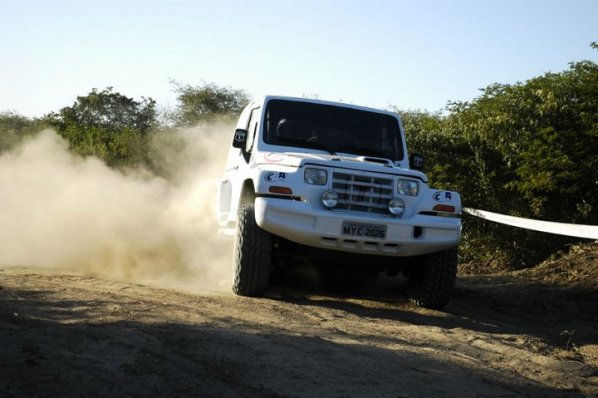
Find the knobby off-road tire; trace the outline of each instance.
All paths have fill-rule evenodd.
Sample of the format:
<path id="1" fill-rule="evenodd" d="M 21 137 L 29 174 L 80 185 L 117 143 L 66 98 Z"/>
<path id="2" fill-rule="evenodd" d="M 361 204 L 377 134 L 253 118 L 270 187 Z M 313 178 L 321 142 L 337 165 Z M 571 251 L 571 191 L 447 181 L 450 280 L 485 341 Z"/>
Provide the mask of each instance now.
<path id="1" fill-rule="evenodd" d="M 426 255 L 421 259 L 421 263 L 414 267 L 408 276 L 409 296 L 411 302 L 418 306 L 438 310 L 444 308 L 450 300 L 454 289 L 456 278 L 458 257 L 456 248 Z"/>
<path id="2" fill-rule="evenodd" d="M 254 207 L 251 205 L 245 205 L 240 208 L 238 212 L 237 225 L 234 249 L 234 257 L 233 264 L 234 272 L 233 289 L 234 293 L 243 296 L 258 296 L 262 294 L 268 286 L 271 268 L 272 248 L 272 239 L 270 233 L 260 228 L 255 221 Z"/>

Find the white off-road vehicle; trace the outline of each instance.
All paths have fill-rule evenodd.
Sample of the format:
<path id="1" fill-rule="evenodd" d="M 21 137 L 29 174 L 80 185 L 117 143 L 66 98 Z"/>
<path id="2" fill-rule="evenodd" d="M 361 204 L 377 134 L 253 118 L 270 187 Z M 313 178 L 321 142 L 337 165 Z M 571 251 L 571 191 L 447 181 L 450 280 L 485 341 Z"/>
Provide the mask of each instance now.
<path id="1" fill-rule="evenodd" d="M 401 272 L 407 277 L 410 300 L 416 304 L 431 308 L 442 308 L 448 303 L 455 283 L 457 262 L 457 248 L 461 234 L 461 201 L 459 193 L 429 188 L 427 176 L 419 170 L 422 160 L 418 155 L 408 156 L 404 132 L 399 115 L 395 113 L 346 104 L 288 97 L 268 96 L 252 102 L 244 109 L 237 124 L 224 175 L 219 187 L 219 205 L 218 214 L 221 231 L 235 235 L 233 292 L 245 296 L 258 296 L 267 289 L 271 272 L 287 258 L 301 255 L 336 264 L 346 268 L 395 275 Z"/>

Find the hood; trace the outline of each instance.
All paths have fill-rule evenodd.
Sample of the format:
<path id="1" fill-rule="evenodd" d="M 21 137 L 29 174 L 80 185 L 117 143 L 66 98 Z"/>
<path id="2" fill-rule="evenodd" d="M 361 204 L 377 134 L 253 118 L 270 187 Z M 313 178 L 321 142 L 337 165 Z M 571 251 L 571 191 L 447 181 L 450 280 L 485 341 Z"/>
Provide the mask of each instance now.
<path id="1" fill-rule="evenodd" d="M 408 161 L 396 161 L 394 162 L 389 159 L 345 153 L 340 152 L 335 154 L 304 152 L 267 152 L 257 154 L 254 160 L 256 166 L 268 165 L 269 166 L 274 165 L 299 168 L 305 165 L 320 165 L 328 167 L 333 167 L 351 169 L 357 169 L 363 171 L 373 172 L 414 177 L 427 183 L 427 178 L 424 173 L 414 170 L 408 169 Z"/>

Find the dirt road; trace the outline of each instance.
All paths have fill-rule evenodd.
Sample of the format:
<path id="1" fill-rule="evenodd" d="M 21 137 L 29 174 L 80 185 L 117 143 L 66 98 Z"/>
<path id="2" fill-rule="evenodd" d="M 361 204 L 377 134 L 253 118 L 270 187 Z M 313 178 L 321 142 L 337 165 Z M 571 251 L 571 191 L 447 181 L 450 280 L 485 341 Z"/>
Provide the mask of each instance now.
<path id="1" fill-rule="evenodd" d="M 264 299 L 239 298 L 230 294 L 184 292 L 95 277 L 22 267 L 0 267 L 0 396 L 193 396 L 254 397 L 565 397 L 598 396 L 598 299 L 595 291 L 556 284 L 548 284 L 513 276 L 460 276 L 457 296 L 442 313 L 413 307 L 404 296 L 404 281 L 387 279 L 360 293 L 329 293 L 302 286 L 274 288 Z"/>

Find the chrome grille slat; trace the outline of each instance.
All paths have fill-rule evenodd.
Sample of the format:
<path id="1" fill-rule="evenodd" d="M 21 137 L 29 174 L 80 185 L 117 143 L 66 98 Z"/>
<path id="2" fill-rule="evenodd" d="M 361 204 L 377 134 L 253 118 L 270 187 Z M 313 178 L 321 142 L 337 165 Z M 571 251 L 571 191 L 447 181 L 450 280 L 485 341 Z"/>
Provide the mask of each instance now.
<path id="1" fill-rule="evenodd" d="M 350 196 L 362 196 L 380 199 L 385 199 L 389 200 L 393 197 L 392 195 L 376 193 L 377 192 L 364 192 L 335 189 L 335 190 L 339 195 Z"/>
<path id="2" fill-rule="evenodd" d="M 352 181 L 352 185 L 355 186 L 359 186 L 368 188 L 380 189 L 380 186 L 385 184 L 380 183 L 372 182 L 374 183 L 357 181 Z"/>
<path id="3" fill-rule="evenodd" d="M 344 204 L 347 205 L 351 205 L 359 203 L 359 205 L 368 206 L 378 208 L 387 209 L 388 205 L 383 203 L 365 202 L 358 202 L 347 200 L 340 199 L 339 198 L 338 203 L 342 205 Z"/>
<path id="4" fill-rule="evenodd" d="M 348 173 L 334 172 L 332 178 L 332 188 L 339 194 L 338 203 L 335 210 L 363 212 L 385 215 L 388 215 L 388 203 L 393 197 L 393 180 L 391 179 L 370 176 L 358 175 Z"/>

